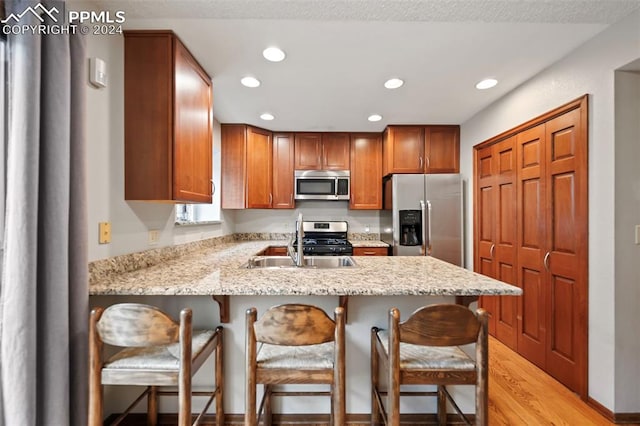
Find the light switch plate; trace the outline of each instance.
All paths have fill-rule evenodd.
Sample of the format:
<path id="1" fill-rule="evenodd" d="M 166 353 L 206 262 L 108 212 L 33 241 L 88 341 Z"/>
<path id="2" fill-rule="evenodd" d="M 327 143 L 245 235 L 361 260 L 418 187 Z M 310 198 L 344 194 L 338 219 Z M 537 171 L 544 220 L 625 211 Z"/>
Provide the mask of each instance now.
<path id="1" fill-rule="evenodd" d="M 99 222 L 99 244 L 107 244 L 111 242 L 111 226 L 110 222 Z"/>

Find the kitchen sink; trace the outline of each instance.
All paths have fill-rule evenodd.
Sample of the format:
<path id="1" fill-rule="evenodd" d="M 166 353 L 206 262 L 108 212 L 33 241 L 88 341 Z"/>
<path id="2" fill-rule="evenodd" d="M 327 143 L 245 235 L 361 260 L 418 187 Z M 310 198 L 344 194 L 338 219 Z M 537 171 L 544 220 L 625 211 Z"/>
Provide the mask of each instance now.
<path id="1" fill-rule="evenodd" d="M 355 262 L 351 256 L 308 256 L 303 258 L 304 262 L 302 268 L 332 269 L 336 268 L 353 267 L 357 266 Z M 291 268 L 296 268 L 295 264 L 291 258 L 287 256 L 255 256 L 248 260 L 248 262 L 241 267 L 249 269 L 266 268 L 274 269 Z"/>

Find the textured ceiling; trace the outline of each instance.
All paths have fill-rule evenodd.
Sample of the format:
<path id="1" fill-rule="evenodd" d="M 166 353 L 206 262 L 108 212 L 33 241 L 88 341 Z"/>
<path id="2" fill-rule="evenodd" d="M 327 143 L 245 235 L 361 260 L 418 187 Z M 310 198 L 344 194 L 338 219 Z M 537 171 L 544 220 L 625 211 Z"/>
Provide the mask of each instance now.
<path id="1" fill-rule="evenodd" d="M 122 8 L 132 18 L 137 18 L 246 19 L 339 20 L 372 21 L 470 22 L 517 22 L 540 23 L 614 23 L 638 7 L 638 1 L 632 0 L 363 0 L 152 0 L 110 0 L 95 2 L 113 9 Z"/>
<path id="2" fill-rule="evenodd" d="M 331 130 L 380 131 L 388 124 L 413 123 L 462 123 L 500 97 L 560 59 L 611 24 L 630 15 L 640 23 L 640 1 L 505 0 L 501 1 L 471 0 L 466 1 L 358 0 L 245 0 L 175 1 L 112 0 L 88 3 L 96 10 L 125 10 L 126 16 L 125 29 L 173 29 L 212 76 L 214 88 L 214 114 L 220 122 L 243 122 L 275 130 Z M 286 51 L 287 59 L 281 63 L 270 63 L 261 58 L 262 49 L 275 44 Z M 477 81 L 491 75 L 501 82 L 494 88 L 483 92 L 473 88 Z M 240 86 L 239 79 L 247 75 L 256 76 L 263 83 L 257 90 Z M 405 86 L 392 91 L 383 88 L 382 83 L 391 76 L 405 79 Z M 269 123 L 257 118 L 263 112 L 273 113 L 277 118 Z M 372 113 L 382 114 L 382 122 L 370 123 L 365 118 Z"/>

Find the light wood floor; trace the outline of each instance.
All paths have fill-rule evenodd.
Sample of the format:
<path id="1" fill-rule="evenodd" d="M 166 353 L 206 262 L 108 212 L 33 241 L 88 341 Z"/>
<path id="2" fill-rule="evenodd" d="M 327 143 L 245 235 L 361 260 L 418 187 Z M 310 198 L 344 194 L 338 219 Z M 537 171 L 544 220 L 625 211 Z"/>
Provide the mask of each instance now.
<path id="1" fill-rule="evenodd" d="M 575 394 L 531 363 L 514 352 L 494 338 L 490 338 L 489 347 L 489 419 L 491 425 L 566 425 L 570 426 L 579 425 L 609 425 L 613 424 L 585 403 Z"/>
<path id="2" fill-rule="evenodd" d="M 489 348 L 489 422 L 491 426 L 540 426 L 547 425 L 586 426 L 613 425 L 564 386 L 495 339 L 490 337 Z M 226 425 L 241 425 L 242 420 L 240 415 L 231 415 Z M 128 425 L 145 425 L 143 417 L 124 422 Z M 294 424 L 308 426 L 322 424 L 307 420 Z M 367 425 L 367 422 L 354 421 L 349 422 L 349 426 Z M 203 425 L 212 425 L 215 423 L 206 421 Z M 412 422 L 406 424 L 417 425 Z"/>

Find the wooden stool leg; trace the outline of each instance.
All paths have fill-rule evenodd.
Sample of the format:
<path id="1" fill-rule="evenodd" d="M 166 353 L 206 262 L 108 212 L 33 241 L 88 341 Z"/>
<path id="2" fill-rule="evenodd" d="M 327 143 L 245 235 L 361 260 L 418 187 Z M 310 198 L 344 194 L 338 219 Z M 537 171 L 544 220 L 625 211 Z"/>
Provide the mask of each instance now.
<path id="1" fill-rule="evenodd" d="M 223 365 L 223 328 L 219 327 L 218 341 L 216 346 L 215 357 L 215 381 L 217 389 L 217 394 L 215 398 L 216 408 L 216 426 L 224 426 L 224 407 L 223 390 L 224 386 Z"/>
<path id="2" fill-rule="evenodd" d="M 445 392 L 445 386 L 441 385 L 438 385 L 438 392 L 437 400 L 438 398 L 437 407 L 437 414 L 438 424 L 441 426 L 445 426 L 447 421 L 447 411 L 446 404 L 447 400 Z"/>
<path id="3" fill-rule="evenodd" d="M 157 426 L 158 410 L 158 391 L 156 386 L 149 386 L 149 392 L 147 396 L 147 422 L 148 426 Z"/>
<path id="4" fill-rule="evenodd" d="M 272 394 L 273 390 L 271 385 L 265 385 L 264 388 L 265 395 L 264 396 L 265 403 L 264 406 L 264 426 L 272 426 Z"/>
<path id="5" fill-rule="evenodd" d="M 379 378 L 378 355 L 376 347 L 377 341 L 377 330 L 372 328 L 371 333 L 371 397 L 371 425 L 376 426 L 380 424 L 380 409 L 376 394 L 379 384 Z"/>

